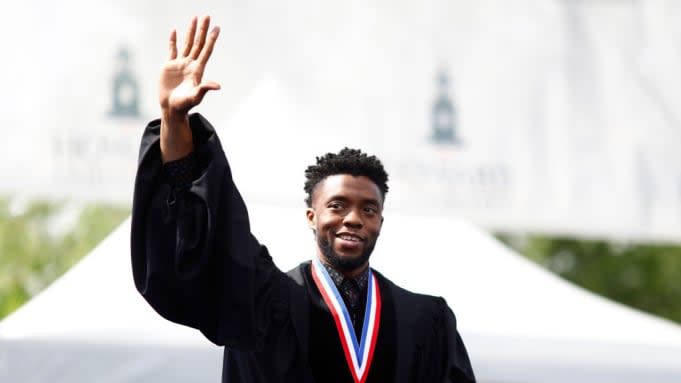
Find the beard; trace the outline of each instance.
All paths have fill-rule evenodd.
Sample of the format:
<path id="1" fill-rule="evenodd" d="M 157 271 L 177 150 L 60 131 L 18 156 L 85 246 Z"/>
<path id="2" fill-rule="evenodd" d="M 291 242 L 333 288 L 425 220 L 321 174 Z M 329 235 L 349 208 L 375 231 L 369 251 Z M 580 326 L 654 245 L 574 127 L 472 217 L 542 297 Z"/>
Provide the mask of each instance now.
<path id="1" fill-rule="evenodd" d="M 349 273 L 365 265 L 365 264 L 369 259 L 375 245 L 375 242 L 371 243 L 367 243 L 362 252 L 358 257 L 349 257 L 341 258 L 332 247 L 331 244 L 327 238 L 321 236 L 317 236 L 317 244 L 328 261 L 333 268 L 343 273 Z"/>

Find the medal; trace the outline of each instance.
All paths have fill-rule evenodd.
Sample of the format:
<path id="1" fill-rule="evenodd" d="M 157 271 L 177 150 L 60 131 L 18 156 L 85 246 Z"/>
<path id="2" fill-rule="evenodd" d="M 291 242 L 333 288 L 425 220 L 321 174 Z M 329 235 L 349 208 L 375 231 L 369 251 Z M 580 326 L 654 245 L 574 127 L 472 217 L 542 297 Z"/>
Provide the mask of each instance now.
<path id="1" fill-rule="evenodd" d="M 355 383 L 364 383 L 367 377 L 372 360 L 379 329 L 381 303 L 379 287 L 375 277 L 369 268 L 369 273 L 367 291 L 367 299 L 361 335 L 361 339 L 358 341 L 350 319 L 349 313 L 341 296 L 327 271 L 318 258 L 312 260 L 311 268 L 313 279 L 334 319 L 347 362 Z"/>

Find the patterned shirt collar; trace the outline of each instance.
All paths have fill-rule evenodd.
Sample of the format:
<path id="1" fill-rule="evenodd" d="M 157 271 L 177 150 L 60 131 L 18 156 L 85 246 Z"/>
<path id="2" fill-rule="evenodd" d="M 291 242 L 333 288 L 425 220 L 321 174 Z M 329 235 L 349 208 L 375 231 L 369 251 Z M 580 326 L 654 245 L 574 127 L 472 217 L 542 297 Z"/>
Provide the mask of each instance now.
<path id="1" fill-rule="evenodd" d="M 341 283 L 345 280 L 345 276 L 330 266 L 323 262 L 322 263 L 337 288 L 340 289 Z M 364 292 L 366 291 L 368 283 L 369 271 L 369 267 L 367 267 L 361 274 L 356 277 L 346 277 L 353 280 L 354 280 L 361 291 Z"/>

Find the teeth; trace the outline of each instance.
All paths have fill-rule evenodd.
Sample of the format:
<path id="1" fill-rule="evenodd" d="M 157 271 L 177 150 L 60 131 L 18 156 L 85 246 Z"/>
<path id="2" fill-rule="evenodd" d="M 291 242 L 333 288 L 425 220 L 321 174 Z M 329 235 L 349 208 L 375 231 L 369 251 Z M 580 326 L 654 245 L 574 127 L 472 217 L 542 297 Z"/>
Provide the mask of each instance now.
<path id="1" fill-rule="evenodd" d="M 359 242 L 361 240 L 358 238 L 353 236 L 347 235 L 342 235 L 338 237 L 344 240 Z"/>

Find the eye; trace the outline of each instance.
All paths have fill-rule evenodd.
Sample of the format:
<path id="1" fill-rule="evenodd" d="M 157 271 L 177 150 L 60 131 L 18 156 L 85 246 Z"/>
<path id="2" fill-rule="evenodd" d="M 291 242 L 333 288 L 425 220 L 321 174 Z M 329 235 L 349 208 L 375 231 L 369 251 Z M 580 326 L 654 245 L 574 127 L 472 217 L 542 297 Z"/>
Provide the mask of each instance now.
<path id="1" fill-rule="evenodd" d="M 328 207 L 331 209 L 338 210 L 343 208 L 342 204 L 338 202 L 332 202 L 328 204 Z"/>
<path id="2" fill-rule="evenodd" d="M 367 213 L 372 214 L 376 214 L 378 213 L 378 209 L 374 207 L 365 207 L 364 210 Z"/>

